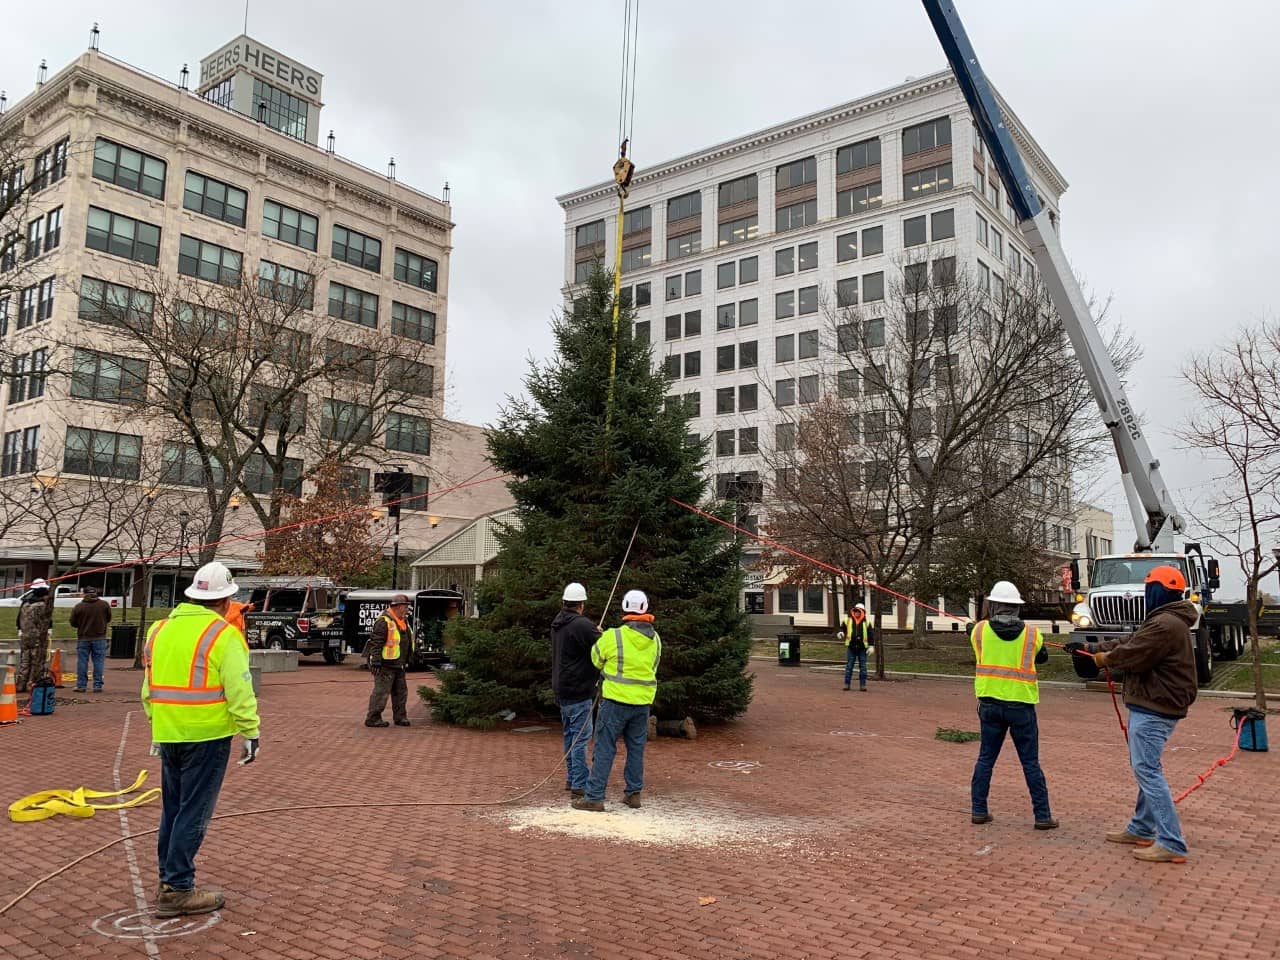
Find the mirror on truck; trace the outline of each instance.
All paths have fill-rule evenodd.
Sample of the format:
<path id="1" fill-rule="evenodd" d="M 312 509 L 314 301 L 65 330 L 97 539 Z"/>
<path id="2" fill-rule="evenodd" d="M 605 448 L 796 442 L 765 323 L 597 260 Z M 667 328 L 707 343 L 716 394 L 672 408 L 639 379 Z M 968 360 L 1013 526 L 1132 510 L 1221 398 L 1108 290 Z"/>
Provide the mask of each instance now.
<path id="1" fill-rule="evenodd" d="M 1073 594 L 1078 593 L 1081 587 L 1080 576 L 1079 558 L 1073 556 L 1070 562 L 1070 589 Z"/>
<path id="2" fill-rule="evenodd" d="M 1206 559 L 1207 579 L 1207 584 L 1211 590 L 1215 590 L 1219 589 L 1221 584 L 1220 579 L 1220 570 L 1218 561 L 1212 557 Z"/>

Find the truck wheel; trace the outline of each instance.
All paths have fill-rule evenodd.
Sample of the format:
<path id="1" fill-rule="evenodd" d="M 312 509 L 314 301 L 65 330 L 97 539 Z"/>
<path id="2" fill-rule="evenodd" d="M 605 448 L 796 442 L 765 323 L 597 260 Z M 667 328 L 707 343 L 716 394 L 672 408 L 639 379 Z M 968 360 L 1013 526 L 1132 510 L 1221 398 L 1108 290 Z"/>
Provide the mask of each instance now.
<path id="1" fill-rule="evenodd" d="M 1212 680 L 1213 664 L 1213 656 L 1212 645 L 1207 627 L 1203 623 L 1195 635 L 1195 648 L 1194 653 L 1198 684 L 1202 686 L 1208 684 Z"/>
<path id="2" fill-rule="evenodd" d="M 323 652 L 324 661 L 329 664 L 335 665 L 343 662 L 345 655 L 339 648 L 326 647 Z"/>
<path id="3" fill-rule="evenodd" d="M 285 650 L 284 639 L 281 634 L 271 634 L 267 639 L 266 648 L 270 650 Z"/>
<path id="4" fill-rule="evenodd" d="M 1224 634 L 1224 638 L 1221 644 L 1220 659 L 1227 661 L 1233 661 L 1237 659 L 1241 651 L 1240 647 L 1239 632 L 1235 626 L 1226 626 L 1222 628 Z"/>

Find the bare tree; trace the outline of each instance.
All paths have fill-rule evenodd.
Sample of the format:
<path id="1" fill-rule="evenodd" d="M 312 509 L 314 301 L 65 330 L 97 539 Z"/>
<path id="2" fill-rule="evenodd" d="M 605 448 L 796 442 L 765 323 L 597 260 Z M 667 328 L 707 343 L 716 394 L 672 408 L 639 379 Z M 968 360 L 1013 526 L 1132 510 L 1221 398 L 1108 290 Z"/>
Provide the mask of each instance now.
<path id="1" fill-rule="evenodd" d="M 1209 524 L 1216 532 L 1207 539 L 1237 560 L 1246 585 L 1246 600 L 1257 709 L 1266 711 L 1266 696 L 1258 634 L 1258 617 L 1263 579 L 1272 575 L 1280 564 L 1269 558 L 1266 543 L 1280 543 L 1280 496 L 1276 483 L 1280 480 L 1280 323 L 1265 322 L 1246 329 L 1208 354 L 1190 359 L 1183 373 L 1205 403 L 1182 434 L 1191 445 L 1217 460 L 1224 469 L 1209 507 Z"/>

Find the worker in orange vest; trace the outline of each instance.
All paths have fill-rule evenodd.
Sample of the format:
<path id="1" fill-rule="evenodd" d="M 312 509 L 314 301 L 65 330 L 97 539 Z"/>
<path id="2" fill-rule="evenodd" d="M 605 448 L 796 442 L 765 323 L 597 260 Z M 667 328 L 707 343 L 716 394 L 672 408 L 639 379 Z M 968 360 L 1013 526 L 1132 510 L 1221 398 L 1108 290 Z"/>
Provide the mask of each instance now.
<path id="1" fill-rule="evenodd" d="M 227 613 L 224 619 L 231 625 L 239 630 L 241 638 L 247 648 L 247 640 L 245 614 L 255 610 L 255 606 L 252 602 L 244 603 L 234 600 L 230 600 Z"/>

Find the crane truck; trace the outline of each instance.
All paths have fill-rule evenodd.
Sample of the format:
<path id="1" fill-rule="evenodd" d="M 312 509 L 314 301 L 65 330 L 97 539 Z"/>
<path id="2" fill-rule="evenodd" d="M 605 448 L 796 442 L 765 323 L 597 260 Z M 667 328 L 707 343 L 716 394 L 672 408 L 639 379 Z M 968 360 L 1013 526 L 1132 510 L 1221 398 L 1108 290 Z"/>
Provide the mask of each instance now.
<path id="1" fill-rule="evenodd" d="M 1185 532 L 1185 523 L 1175 508 L 1155 457 L 1147 442 L 1140 417 L 1133 407 L 1065 255 L 1056 229 L 1028 172 L 953 2 L 923 0 L 924 6 L 1000 178 L 1048 292 L 1074 350 L 1115 447 L 1122 482 L 1137 534 L 1133 553 L 1094 558 L 1087 587 L 1081 593 L 1078 561 L 1072 564 L 1072 589 L 1077 600 L 1071 616 L 1074 634 L 1088 643 L 1133 632 L 1145 618 L 1144 579 L 1153 567 L 1166 564 L 1181 568 L 1188 584 L 1186 595 L 1201 614 L 1191 632 L 1199 683 L 1207 683 L 1211 679 L 1215 644 L 1223 657 L 1234 658 L 1243 648 L 1243 632 L 1237 623 L 1212 623 L 1204 608 L 1220 585 L 1219 564 L 1192 541 L 1176 549 Z M 1078 656 L 1072 660 L 1078 675 L 1087 679 L 1097 675 L 1093 662 Z"/>

